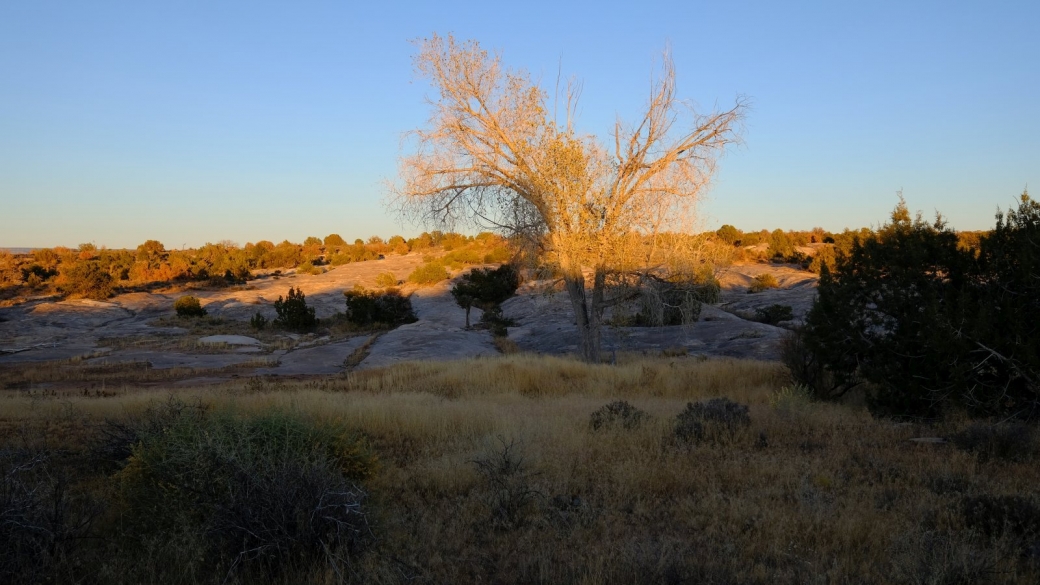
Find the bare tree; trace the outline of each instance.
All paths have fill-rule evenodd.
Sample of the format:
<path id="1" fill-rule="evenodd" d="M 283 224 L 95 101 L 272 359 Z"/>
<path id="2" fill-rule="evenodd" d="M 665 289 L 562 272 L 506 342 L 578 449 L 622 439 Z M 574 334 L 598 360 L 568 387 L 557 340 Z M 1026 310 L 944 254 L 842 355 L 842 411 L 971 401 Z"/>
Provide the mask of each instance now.
<path id="1" fill-rule="evenodd" d="M 416 153 L 402 158 L 399 181 L 391 185 L 391 196 L 401 213 L 426 222 L 455 223 L 467 220 L 536 243 L 547 261 L 556 266 L 563 277 L 581 336 L 582 357 L 591 361 L 599 360 L 603 311 L 622 300 L 610 292 L 617 275 L 644 267 L 653 259 L 659 235 L 687 224 L 697 201 L 715 170 L 715 163 L 726 145 L 735 142 L 747 105 L 739 97 L 733 108 L 700 115 L 675 97 L 675 71 L 667 53 L 642 118 L 632 127 L 616 121 L 608 148 L 593 136 L 581 135 L 574 129 L 575 85 L 564 90 L 564 121 L 548 108 L 548 94 L 524 72 L 503 68 L 499 55 L 491 55 L 474 41 L 462 42 L 436 35 L 420 42 L 415 64 L 418 74 L 429 80 L 437 92 L 427 100 L 433 111 L 427 128 L 415 131 Z"/>

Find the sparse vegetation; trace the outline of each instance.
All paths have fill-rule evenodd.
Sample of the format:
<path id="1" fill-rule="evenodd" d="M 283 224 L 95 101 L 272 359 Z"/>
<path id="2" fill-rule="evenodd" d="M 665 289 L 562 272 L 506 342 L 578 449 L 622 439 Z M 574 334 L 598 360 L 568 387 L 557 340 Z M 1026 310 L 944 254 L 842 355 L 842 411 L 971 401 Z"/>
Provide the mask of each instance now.
<path id="1" fill-rule="evenodd" d="M 787 386 L 782 366 L 752 361 L 661 358 L 620 361 L 616 367 L 520 355 L 458 362 L 412 363 L 310 381 L 255 382 L 248 378 L 206 389 L 178 389 L 173 403 L 167 389 L 121 388 L 106 397 L 44 396 L 9 390 L 4 396 L 2 446 L 10 448 L 30 438 L 49 453 L 48 466 L 15 476 L 8 472 L 17 460 L 0 457 L 5 477 L 48 495 L 47 478 L 64 477 L 68 517 L 96 539 L 71 538 L 40 556 L 30 547 L 4 549 L 3 562 L 19 562 L 4 582 L 193 583 L 313 582 L 322 583 L 473 582 L 652 583 L 705 578 L 735 582 L 803 583 L 807 582 L 920 583 L 935 575 L 953 575 L 976 583 L 1035 584 L 1040 570 L 1032 555 L 1040 474 L 1036 453 L 1021 449 L 1015 457 L 989 456 L 953 445 L 909 443 L 909 438 L 937 433 L 953 436 L 973 427 L 970 421 L 951 420 L 939 429 L 877 420 L 856 406 L 809 401 Z M 620 400 L 637 405 L 647 415 L 626 429 L 624 415 L 593 430 L 589 414 Z M 324 485 L 357 497 L 329 500 L 331 515 L 308 515 Z M 701 440 L 692 423 L 689 442 L 676 438 L 677 422 L 684 419 L 701 424 Z M 323 530 L 329 517 L 342 518 L 352 528 Z M 263 548 L 232 567 L 244 545 Z M 236 527 L 248 528 L 264 540 L 239 535 Z M 93 438 L 104 428 L 116 438 Z M 301 535 L 286 541 L 286 526 Z"/>
<path id="2" fill-rule="evenodd" d="M 779 283 L 774 275 L 770 273 L 764 273 L 755 277 L 747 292 L 750 294 L 758 293 L 766 290 L 778 288 L 779 287 Z"/>

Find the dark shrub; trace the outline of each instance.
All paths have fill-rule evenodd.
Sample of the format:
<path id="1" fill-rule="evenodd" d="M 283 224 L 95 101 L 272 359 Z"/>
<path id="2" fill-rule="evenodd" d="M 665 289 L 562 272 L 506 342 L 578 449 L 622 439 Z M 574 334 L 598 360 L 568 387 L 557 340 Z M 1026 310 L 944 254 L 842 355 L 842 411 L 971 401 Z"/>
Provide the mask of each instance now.
<path id="1" fill-rule="evenodd" d="M 268 320 L 265 316 L 258 312 L 250 318 L 250 324 L 251 328 L 257 331 L 263 330 L 267 326 Z"/>
<path id="2" fill-rule="evenodd" d="M 528 469 L 519 444 L 514 441 L 507 442 L 500 437 L 500 447 L 492 449 L 473 462 L 484 481 L 485 500 L 489 508 L 492 525 L 501 529 L 509 529 L 524 526 L 531 514 L 540 494 L 532 485 L 532 480 L 535 475 Z"/>
<path id="3" fill-rule="evenodd" d="M 201 317 L 206 315 L 207 311 L 202 307 L 199 298 L 192 296 L 182 296 L 175 301 L 174 306 L 176 313 L 179 317 Z"/>
<path id="4" fill-rule="evenodd" d="M 311 330 L 317 326 L 318 321 L 315 316 L 315 309 L 307 306 L 304 293 L 300 289 L 289 288 L 287 299 L 280 296 L 274 303 L 274 307 L 277 314 L 274 325 L 285 330 L 303 332 Z"/>
<path id="5" fill-rule="evenodd" d="M 0 583 L 29 583 L 60 582 L 53 573 L 75 553 L 76 545 L 86 537 L 99 510 L 95 503 L 76 495 L 71 489 L 70 477 L 55 460 L 57 453 L 32 447 L 20 448 L 0 447 L 0 552 Z"/>
<path id="6" fill-rule="evenodd" d="M 676 437 L 683 442 L 697 442 L 707 439 L 715 441 L 726 438 L 732 439 L 738 432 L 750 425 L 749 407 L 725 398 L 714 398 L 706 402 L 688 403 L 684 411 L 677 415 L 674 431 Z"/>
<path id="7" fill-rule="evenodd" d="M 22 280 L 28 283 L 32 280 L 33 282 L 41 283 L 57 275 L 59 273 L 54 269 L 47 269 L 37 264 L 32 264 L 30 267 L 21 269 Z"/>
<path id="8" fill-rule="evenodd" d="M 809 349 L 806 344 L 803 328 L 797 328 L 780 339 L 780 360 L 788 369 L 793 381 L 807 388 L 810 394 L 814 399 L 827 400 L 839 398 L 853 386 L 835 382 L 835 376 L 823 366 L 819 354 Z"/>
<path id="9" fill-rule="evenodd" d="M 1040 537 L 1040 507 L 1027 498 L 1019 496 L 998 496 L 983 494 L 976 496 L 966 496 L 961 500 L 960 505 L 966 526 L 990 538 L 999 538 L 1006 535 L 1014 537 L 1035 538 Z"/>
<path id="10" fill-rule="evenodd" d="M 961 406 L 973 415 L 1028 419 L 1040 416 L 1040 281 L 1035 277 L 1040 266 L 1040 206 L 1024 194 L 1018 209 L 998 216 L 997 227 L 983 239 L 978 252 L 960 247 L 957 234 L 938 219 L 932 225 L 911 216 L 902 202 L 897 206 L 889 223 L 878 231 L 851 239 L 847 252 L 840 247 L 833 266 L 822 267 L 817 299 L 805 318 L 804 346 L 833 378 L 834 387 L 847 389 L 867 381 L 869 407 L 877 415 L 935 418 L 949 405 Z"/>
<path id="11" fill-rule="evenodd" d="M 951 436 L 951 440 L 955 446 L 962 450 L 976 453 L 981 459 L 986 460 L 992 458 L 1013 461 L 1028 461 L 1037 453 L 1037 443 L 1034 429 L 1025 424 L 1019 423 L 989 425 L 982 423 L 974 423 L 963 430 Z"/>
<path id="12" fill-rule="evenodd" d="M 200 415 L 184 410 L 182 415 L 167 421 L 167 425 L 157 429 L 143 424 L 126 465 L 117 475 L 130 529 L 144 536 L 178 534 L 205 550 L 209 570 L 218 565 L 270 577 L 292 563 L 323 558 L 335 549 L 355 552 L 368 540 L 369 530 L 364 505 L 366 494 L 355 482 L 373 473 L 375 461 L 361 440 L 337 425 L 321 425 L 295 415 L 272 413 L 247 418 L 228 415 Z"/>
<path id="13" fill-rule="evenodd" d="M 479 326 L 486 329 L 495 337 L 506 337 L 508 334 L 508 327 L 516 325 L 515 320 L 504 316 L 501 307 L 494 305 L 485 309 L 481 316 Z"/>
<path id="14" fill-rule="evenodd" d="M 392 327 L 414 322 L 417 320 L 409 297 L 403 296 L 398 289 L 388 289 L 384 291 L 366 291 L 362 289 L 356 289 L 351 291 L 345 291 L 346 303 L 346 318 L 352 324 L 363 327 L 377 326 Z"/>
<path id="15" fill-rule="evenodd" d="M 500 324 L 497 328 L 493 316 L 501 313 L 499 305 L 514 295 L 520 283 L 519 274 L 515 268 L 507 263 L 495 269 L 483 268 L 474 269 L 460 277 L 459 281 L 451 288 L 451 293 L 457 304 L 466 310 L 466 328 L 470 328 L 470 309 L 475 306 L 483 310 L 487 319 L 481 319 L 493 326 L 493 331 L 506 326 Z"/>
<path id="16" fill-rule="evenodd" d="M 595 430 L 621 427 L 625 429 L 632 429 L 637 427 L 649 418 L 648 414 L 625 401 L 614 401 L 593 412 L 590 418 L 590 429 Z"/>
<path id="17" fill-rule="evenodd" d="M 766 307 L 757 309 L 755 321 L 771 325 L 776 325 L 782 322 L 794 320 L 793 311 L 792 306 L 778 304 L 774 304 Z"/>

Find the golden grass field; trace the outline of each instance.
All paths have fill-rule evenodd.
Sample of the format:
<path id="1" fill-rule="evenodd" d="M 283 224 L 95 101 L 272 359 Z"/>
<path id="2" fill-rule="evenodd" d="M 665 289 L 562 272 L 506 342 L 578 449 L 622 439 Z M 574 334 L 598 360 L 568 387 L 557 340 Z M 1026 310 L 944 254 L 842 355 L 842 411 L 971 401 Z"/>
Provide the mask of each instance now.
<path id="1" fill-rule="evenodd" d="M 0 402 L 5 441 L 12 445 L 27 427 L 40 430 L 46 442 L 77 452 L 87 449 L 94 423 L 128 417 L 170 396 L 245 415 L 280 410 L 343 423 L 366 436 L 379 460 L 377 472 L 363 485 L 370 495 L 372 544 L 341 567 L 309 566 L 278 578 L 278 582 L 437 583 L 1040 583 L 1040 518 L 1026 517 L 1037 510 L 1040 475 L 1035 435 L 1021 440 L 1007 457 L 958 447 L 951 443 L 914 443 L 915 437 L 950 437 L 976 423 L 953 416 L 940 423 L 913 424 L 874 419 L 854 399 L 845 404 L 814 403 L 788 386 L 786 371 L 777 363 L 720 359 L 626 357 L 617 365 L 591 365 L 567 359 L 516 354 L 497 358 L 433 363 L 410 363 L 338 377 L 288 381 L 253 378 L 211 387 L 172 389 L 151 378 L 136 386 L 129 376 L 88 397 L 71 385 L 61 391 L 5 390 Z M 750 426 L 696 443 L 675 438 L 675 418 L 688 403 L 721 396 L 750 406 Z M 157 544 L 154 557 L 136 559 L 134 571 L 112 562 L 99 570 L 98 582 L 125 582 L 142 578 L 164 583 L 221 582 L 223 574 L 208 579 L 171 569 L 191 561 Z M 651 416 L 635 428 L 591 429 L 590 414 L 614 400 L 625 400 Z M 998 502 L 993 521 L 981 521 L 966 510 L 975 502 Z M 104 477 L 83 479 L 84 488 L 104 492 Z"/>

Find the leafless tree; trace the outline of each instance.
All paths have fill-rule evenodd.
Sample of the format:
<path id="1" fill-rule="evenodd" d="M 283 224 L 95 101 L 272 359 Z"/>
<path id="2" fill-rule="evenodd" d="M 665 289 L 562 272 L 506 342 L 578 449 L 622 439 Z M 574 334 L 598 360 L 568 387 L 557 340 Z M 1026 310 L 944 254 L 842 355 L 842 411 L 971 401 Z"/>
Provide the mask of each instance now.
<path id="1" fill-rule="evenodd" d="M 452 225 L 467 220 L 537 244 L 544 258 L 562 274 L 580 332 L 582 357 L 598 361 L 604 311 L 623 299 L 610 293 L 616 276 L 652 264 L 659 236 L 686 227 L 725 147 L 739 139 L 739 127 L 748 106 L 742 97 L 729 109 L 700 114 L 675 96 L 675 73 L 671 58 L 666 53 L 642 118 L 634 125 L 615 122 L 609 147 L 593 136 L 579 134 L 573 126 L 578 91 L 573 83 L 563 91 L 563 121 L 548 107 L 549 95 L 523 71 L 504 68 L 499 55 L 489 54 L 474 41 L 463 42 L 435 35 L 418 43 L 417 73 L 430 81 L 436 93 L 426 99 L 433 110 L 427 127 L 414 132 L 416 151 L 401 159 L 399 180 L 390 185 L 391 199 L 400 213 L 418 220 Z"/>

